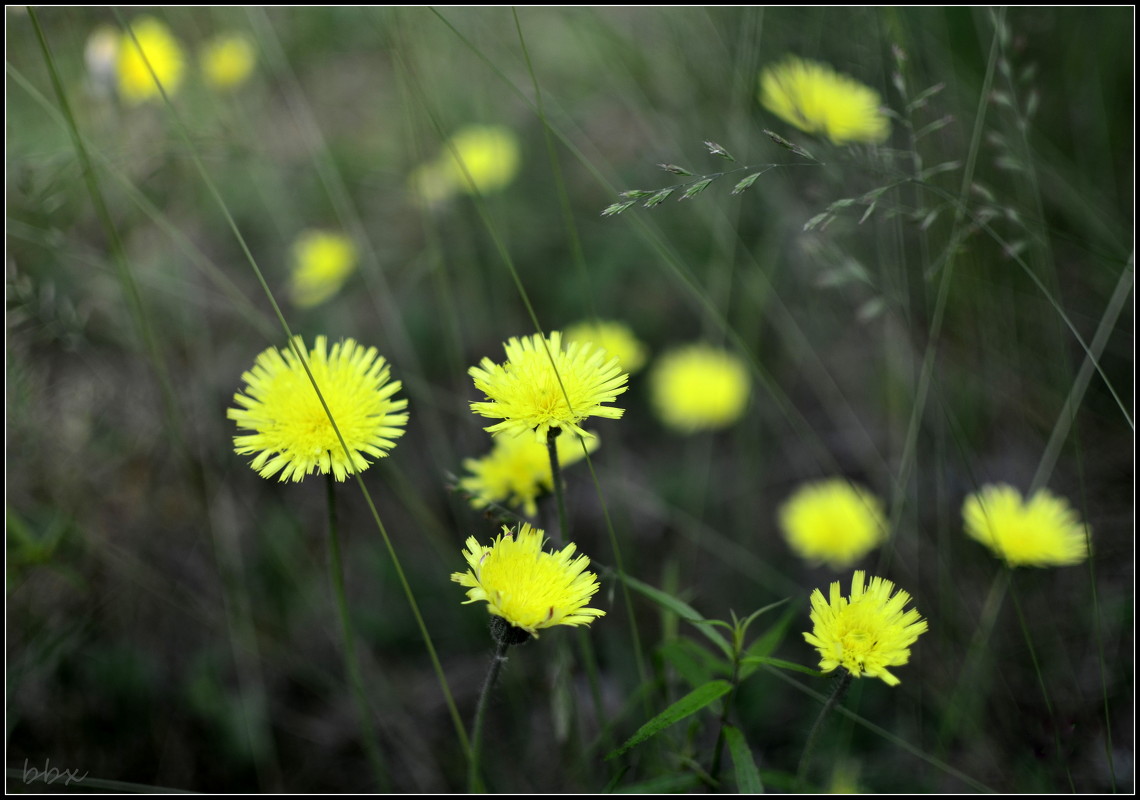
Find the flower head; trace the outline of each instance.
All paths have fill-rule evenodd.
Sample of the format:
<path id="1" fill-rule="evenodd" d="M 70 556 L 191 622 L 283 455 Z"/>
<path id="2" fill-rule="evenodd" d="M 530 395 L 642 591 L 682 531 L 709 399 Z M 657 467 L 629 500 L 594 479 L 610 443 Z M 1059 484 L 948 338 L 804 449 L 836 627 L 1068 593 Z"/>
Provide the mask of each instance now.
<path id="1" fill-rule="evenodd" d="M 161 96 L 157 80 L 168 95 L 173 95 L 181 84 L 184 68 L 184 59 L 181 47 L 165 25 L 154 17 L 144 16 L 131 22 L 130 27 L 135 36 L 124 34 L 119 44 L 117 59 L 119 94 L 128 104 L 135 105 Z"/>
<path id="2" fill-rule="evenodd" d="M 487 601 L 489 613 L 501 617 L 515 627 L 537 637 L 539 629 L 560 625 L 577 626 L 590 624 L 595 618 L 604 616 L 604 611 L 585 606 L 599 589 L 598 576 L 585 570 L 590 561 L 585 555 L 574 556 L 576 546 L 571 543 L 559 552 L 542 551 L 544 532 L 523 523 L 515 533 L 506 527 L 490 546 L 481 546 L 475 537 L 468 537 L 464 556 L 470 568 L 466 573 L 456 572 L 451 575 L 451 580 L 469 588 L 466 603 Z"/>
<path id="3" fill-rule="evenodd" d="M 838 73 L 825 64 L 790 56 L 782 62 L 766 69 L 760 75 L 760 102 L 769 110 L 785 121 L 808 133 L 825 136 L 837 145 L 852 142 L 883 142 L 889 135 L 889 120 L 880 109 L 880 97 L 874 90 L 846 75 Z"/>
<path id="4" fill-rule="evenodd" d="M 826 673 L 842 666 L 855 677 L 879 677 L 890 686 L 900 683 L 886 668 L 906 664 L 910 654 L 909 647 L 929 628 L 916 609 L 903 610 L 911 596 L 903 590 L 894 593 L 895 587 L 891 581 L 873 576 L 866 586 L 864 571 L 854 571 L 850 597 L 842 597 L 839 581 L 830 583 L 830 596 L 827 600 L 819 589 L 814 590 L 811 597 L 813 632 L 804 634 L 805 641 L 817 648 L 821 656 L 820 669 Z"/>
<path id="5" fill-rule="evenodd" d="M 458 484 L 459 488 L 471 494 L 471 505 L 478 509 L 494 503 L 523 508 L 525 514 L 533 517 L 537 512 L 536 500 L 540 493 L 553 489 L 553 480 L 547 446 L 528 432 L 521 435 L 510 432 L 503 432 L 493 438 L 493 451 L 479 459 L 466 459 L 463 465 L 470 474 L 462 478 Z M 575 436 L 559 436 L 555 442 L 560 466 L 565 467 L 583 458 L 582 440 L 589 452 L 593 452 L 599 445 L 597 436 L 580 440 Z"/>
<path id="6" fill-rule="evenodd" d="M 357 259 L 356 248 L 348 237 L 336 232 L 321 230 L 309 230 L 302 233 L 295 241 L 293 247 L 293 260 L 294 264 L 289 291 L 295 304 L 302 307 L 310 307 L 320 304 L 335 294 L 356 268 Z"/>
<path id="7" fill-rule="evenodd" d="M 503 126 L 468 125 L 455 132 L 443 149 L 440 162 L 447 164 L 457 188 L 470 193 L 478 192 L 484 194 L 498 190 L 509 184 L 517 172 L 520 158 L 518 140 L 510 129 Z"/>
<path id="8" fill-rule="evenodd" d="M 693 344 L 667 354 L 659 359 L 650 379 L 653 404 L 661 420 L 668 426 L 684 433 L 724 428 L 734 423 L 742 416 L 750 395 L 750 384 L 747 366 L 733 354 L 707 345 Z"/>
<path id="9" fill-rule="evenodd" d="M 779 510 L 779 522 L 790 547 L 802 558 L 825 561 L 834 569 L 844 569 L 857 561 L 887 538 L 887 526 L 881 503 L 867 490 L 840 478 L 802 486 Z"/>
<path id="10" fill-rule="evenodd" d="M 619 366 L 617 360 L 591 344 L 570 343 L 564 350 L 561 332 L 553 331 L 547 340 L 539 334 L 521 338 L 511 338 L 504 346 L 508 361 L 500 365 L 485 357 L 478 366 L 468 369 L 477 389 L 485 394 L 487 400 L 470 403 L 473 413 L 503 421 L 484 429 L 493 433 L 504 431 L 521 434 L 531 429 L 538 441 L 545 441 L 550 428 L 561 428 L 587 438 L 593 436 L 578 425 L 591 415 L 616 419 L 623 415 L 623 409 L 603 405 L 627 390 L 627 376 Z"/>
<path id="11" fill-rule="evenodd" d="M 253 70 L 256 60 L 256 53 L 252 42 L 242 34 L 234 33 L 227 33 L 219 35 L 207 42 L 200 54 L 201 69 L 207 81 L 217 89 L 226 90 L 235 88 L 247 80 Z"/>
<path id="12" fill-rule="evenodd" d="M 967 497 L 962 510 L 966 533 L 989 548 L 1011 566 L 1062 566 L 1081 563 L 1088 555 L 1089 528 L 1081 523 L 1077 514 L 1063 498 L 1059 498 L 1042 488 L 1024 503 L 1018 490 L 1008 485 L 987 485 L 978 492 Z"/>
<path id="13" fill-rule="evenodd" d="M 254 432 L 233 437 L 238 455 L 257 454 L 250 466 L 266 479 L 280 472 L 279 480 L 299 481 L 311 472 L 332 473 L 338 482 L 370 465 L 364 456 L 384 457 L 403 433 L 408 417 L 406 400 L 393 397 L 402 388 L 399 381 L 390 382 L 390 368 L 374 347 L 366 349 L 350 338 L 334 345 L 329 352 L 325 336 L 317 336 L 313 350 L 307 353 L 308 365 L 350 453 L 350 461 L 300 360 L 291 348 L 268 348 L 257 357 L 254 367 L 242 375 L 247 387 L 233 397 L 239 408 L 228 409 L 226 417 L 236 421 L 238 428 Z M 293 340 L 298 350 L 305 351 L 303 340 L 298 336 Z"/>
<path id="14" fill-rule="evenodd" d="M 646 346 L 636 338 L 630 328 L 621 322 L 598 320 L 581 322 L 571 326 L 565 332 L 567 342 L 593 343 L 617 359 L 622 369 L 628 373 L 633 373 L 644 365 L 646 358 Z"/>

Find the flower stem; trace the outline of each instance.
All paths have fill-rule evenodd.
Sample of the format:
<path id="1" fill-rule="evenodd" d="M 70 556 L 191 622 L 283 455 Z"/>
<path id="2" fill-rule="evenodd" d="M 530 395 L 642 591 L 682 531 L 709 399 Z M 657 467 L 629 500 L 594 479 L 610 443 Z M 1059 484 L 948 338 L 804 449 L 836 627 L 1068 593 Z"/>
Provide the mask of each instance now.
<path id="1" fill-rule="evenodd" d="M 486 789 L 480 774 L 480 763 L 482 736 L 488 699 L 503 665 L 507 661 L 506 652 L 512 642 L 508 635 L 494 635 L 496 647 L 478 702 L 472 730 L 468 777 L 468 793 L 485 793 Z M 497 631 L 496 624 L 502 618 L 492 617 L 492 630 Z M 501 621 L 498 627 L 503 627 Z"/>
<path id="2" fill-rule="evenodd" d="M 377 780 L 378 787 L 382 792 L 388 783 L 376 731 L 373 725 L 370 708 L 365 695 L 356 654 L 354 631 L 348 609 L 344 584 L 343 568 L 340 549 L 333 474 L 329 473 L 327 477 L 329 570 L 340 620 L 344 645 L 343 652 L 345 671 L 355 696 L 364 746 Z"/>
<path id="3" fill-rule="evenodd" d="M 561 432 L 561 428 L 552 427 L 548 430 L 547 445 L 551 468 L 553 490 L 556 497 L 559 521 L 558 535 L 554 539 L 555 546 L 561 547 L 562 541 L 568 534 L 568 519 L 566 511 L 564 493 L 556 442 L 557 438 Z"/>
<path id="4" fill-rule="evenodd" d="M 798 767 L 796 783 L 797 789 L 801 792 L 805 791 L 804 783 L 812 754 L 822 730 L 824 721 L 834 707 L 840 703 L 850 687 L 853 678 L 852 674 L 844 669 L 843 673 L 835 683 L 835 687 L 831 695 L 825 703 L 810 732 Z"/>

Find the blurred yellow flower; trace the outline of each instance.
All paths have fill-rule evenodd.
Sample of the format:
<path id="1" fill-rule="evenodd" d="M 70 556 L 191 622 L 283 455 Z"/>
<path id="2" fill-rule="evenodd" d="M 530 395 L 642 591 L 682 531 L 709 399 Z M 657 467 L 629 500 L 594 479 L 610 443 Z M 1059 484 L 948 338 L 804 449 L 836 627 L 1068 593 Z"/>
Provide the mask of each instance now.
<path id="1" fill-rule="evenodd" d="M 256 60 L 256 53 L 253 43 L 245 36 L 239 33 L 223 33 L 213 38 L 203 46 L 199 58 L 202 72 L 207 82 L 216 88 L 223 90 L 235 88 L 245 82 L 252 73 Z"/>
<path id="2" fill-rule="evenodd" d="M 684 433 L 724 428 L 738 421 L 746 408 L 750 392 L 750 380 L 746 364 L 732 353 L 702 344 L 693 344 L 663 355 L 657 362 L 650 376 L 652 401 L 658 415 L 667 426 Z"/>
<path id="3" fill-rule="evenodd" d="M 800 487 L 781 507 L 778 514 L 780 526 L 790 547 L 802 558 L 826 562 L 832 568 L 837 570 L 849 567 L 886 539 L 887 525 L 880 501 L 868 491 L 843 479 L 833 479 Z"/>
<path id="4" fill-rule="evenodd" d="M 347 236 L 333 231 L 319 230 L 307 230 L 298 237 L 293 246 L 293 271 L 289 289 L 292 300 L 299 307 L 310 307 L 320 304 L 338 292 L 357 265 L 357 255 L 355 245 Z"/>
<path id="5" fill-rule="evenodd" d="M 299 481 L 312 472 L 331 473 L 339 481 L 370 466 L 364 456 L 384 457 L 404 431 L 408 418 L 406 400 L 393 397 L 403 386 L 399 381 L 390 382 L 390 368 L 374 347 L 365 348 L 349 337 L 328 350 L 326 336 L 317 336 L 314 348 L 306 353 L 311 371 L 352 457 L 350 462 L 304 367 L 291 347 L 266 349 L 257 357 L 254 367 L 241 376 L 247 387 L 233 397 L 238 408 L 228 408 L 227 417 L 235 421 L 240 429 L 254 432 L 234 437 L 235 452 L 240 455 L 257 454 L 250 466 L 267 479 L 280 472 L 279 481 Z M 298 349 L 305 353 L 303 340 L 299 336 L 294 339 Z"/>
<path id="6" fill-rule="evenodd" d="M 570 343 L 564 350 L 562 334 L 554 330 L 546 340 L 539 333 L 521 339 L 512 337 L 503 345 L 508 360 L 500 366 L 487 358 L 468 370 L 477 389 L 485 394 L 487 400 L 470 403 L 473 413 L 503 421 L 484 429 L 490 432 L 513 432 L 519 436 L 530 430 L 539 442 L 545 442 L 550 428 L 560 428 L 590 439 L 591 435 L 578 424 L 592 415 L 615 419 L 622 417 L 623 409 L 605 405 L 627 390 L 627 376 L 620 368 L 616 359 L 591 344 Z"/>
<path id="7" fill-rule="evenodd" d="M 136 19 L 129 24 L 135 39 L 127 32 L 120 37 L 117 59 L 119 94 L 124 101 L 133 105 L 161 97 L 156 78 L 168 96 L 174 96 L 182 81 L 184 69 L 184 59 L 181 47 L 165 25 L 153 17 L 145 16 Z"/>
<path id="8" fill-rule="evenodd" d="M 508 127 L 491 125 L 469 125 L 455 132 L 450 139 L 449 146 L 444 147 L 441 157 L 442 161 L 450 164 L 456 185 L 464 191 L 484 194 L 498 190 L 509 184 L 517 172 L 520 157 L 518 140 Z"/>
<path id="9" fill-rule="evenodd" d="M 460 192 L 487 194 L 498 190 L 509 184 L 517 173 L 520 160 L 520 151 L 517 138 L 511 130 L 503 126 L 468 125 L 456 131 L 444 145 L 438 157 L 415 168 L 409 177 L 408 184 L 417 202 L 425 206 L 435 205 Z"/>
<path id="10" fill-rule="evenodd" d="M 986 546 L 1011 566 L 1056 566 L 1073 565 L 1081 562 L 1088 556 L 1090 529 L 1081 523 L 1078 515 L 1063 498 L 1058 498 L 1043 488 L 1023 503 L 1019 490 L 1007 485 L 988 485 L 966 498 L 962 510 L 966 533 Z"/>
<path id="11" fill-rule="evenodd" d="M 588 625 L 606 612 L 585 606 L 600 588 L 596 574 L 584 570 L 590 563 L 585 555 L 574 556 L 577 547 L 572 543 L 556 553 L 542 551 L 544 531 L 523 523 L 516 533 L 506 526 L 490 547 L 480 545 L 475 537 L 468 537 L 464 556 L 470 568 L 466 573 L 455 572 L 450 579 L 468 588 L 466 604 L 486 600 L 489 613 L 501 617 L 513 626 L 538 638 L 538 630 L 560 625 L 575 626 Z"/>
<path id="12" fill-rule="evenodd" d="M 878 677 L 892 687 L 900 682 L 886 668 L 907 664 L 910 654 L 909 647 L 929 628 L 916 609 L 902 610 L 911 598 L 907 592 L 900 590 L 894 594 L 894 583 L 875 576 L 865 585 L 865 571 L 854 571 L 850 597 L 842 597 L 839 581 L 830 583 L 830 596 L 827 600 L 819 589 L 814 590 L 811 597 L 813 632 L 804 634 L 805 640 L 819 651 L 821 658 L 820 669 L 827 673 L 841 666 L 855 677 Z"/>
<path id="13" fill-rule="evenodd" d="M 628 326 L 621 322 L 601 320 L 580 322 L 567 328 L 565 335 L 568 343 L 577 342 L 592 343 L 618 359 L 620 367 L 627 373 L 634 373 L 643 366 L 647 357 L 647 349 L 643 343 L 638 340 Z"/>
<path id="14" fill-rule="evenodd" d="M 477 509 L 485 508 L 490 503 L 522 508 L 525 514 L 533 517 L 537 512 L 536 498 L 542 493 L 553 489 L 553 480 L 547 446 L 528 432 L 521 435 L 504 432 L 493 437 L 493 447 L 490 453 L 479 459 L 466 459 L 463 466 L 470 474 L 459 480 L 458 487 L 471 495 L 470 504 Z M 582 440 L 591 454 L 599 445 L 599 439 L 595 436 L 581 440 L 576 436 L 567 435 L 556 438 L 556 449 L 560 467 L 564 468 L 584 458 Z"/>
<path id="15" fill-rule="evenodd" d="M 767 68 L 760 74 L 760 101 L 766 108 L 787 122 L 806 132 L 824 136 L 837 144 L 852 142 L 883 142 L 890 134 L 889 120 L 880 107 L 880 97 L 874 90 L 846 75 L 838 73 L 825 64 L 789 56 L 783 62 Z"/>

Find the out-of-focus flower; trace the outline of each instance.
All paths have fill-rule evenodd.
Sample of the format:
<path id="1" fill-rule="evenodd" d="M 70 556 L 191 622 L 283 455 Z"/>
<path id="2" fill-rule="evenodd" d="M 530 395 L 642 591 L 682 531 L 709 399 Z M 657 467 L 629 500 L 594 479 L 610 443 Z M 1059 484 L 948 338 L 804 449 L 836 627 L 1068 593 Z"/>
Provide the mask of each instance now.
<path id="1" fill-rule="evenodd" d="M 659 358 L 650 376 L 650 383 L 653 405 L 660 419 L 669 427 L 684 433 L 724 428 L 738 421 L 746 408 L 750 392 L 750 384 L 747 365 L 732 353 L 702 344 L 693 344 L 666 354 Z"/>
<path id="2" fill-rule="evenodd" d="M 1064 498 L 1058 498 L 1045 489 L 1039 490 L 1023 503 L 1019 490 L 1007 485 L 987 485 L 978 492 L 967 497 L 962 509 L 966 534 L 983 544 L 1011 566 L 1058 566 L 1073 565 L 1084 561 L 1088 554 L 1090 531 Z"/>
<path id="3" fill-rule="evenodd" d="M 235 88 L 245 82 L 251 75 L 256 62 L 256 53 L 253 43 L 241 33 L 223 33 L 213 38 L 204 45 L 199 56 L 202 73 L 209 84 L 220 90 L 227 90 Z"/>
<path id="4" fill-rule="evenodd" d="M 517 171 L 520 158 L 518 140 L 508 127 L 492 125 L 469 125 L 455 132 L 450 139 L 449 146 L 444 146 L 440 160 L 451 164 L 456 184 L 464 191 L 486 194 L 505 187 L 512 181 Z"/>
<path id="5" fill-rule="evenodd" d="M 903 589 L 894 594 L 895 585 L 890 581 L 873 576 L 866 586 L 864 571 L 854 571 L 850 597 L 842 597 L 839 580 L 830 584 L 830 596 L 827 600 L 819 589 L 814 590 L 811 597 L 813 632 L 804 634 L 805 640 L 817 649 L 821 657 L 820 669 L 827 673 L 841 666 L 855 677 L 879 677 L 890 686 L 900 683 L 886 668 L 905 664 L 909 661 L 910 647 L 929 626 L 914 608 L 903 612 L 911 596 Z"/>
<path id="6" fill-rule="evenodd" d="M 590 561 L 585 555 L 574 556 L 577 547 L 572 543 L 556 553 L 542 551 L 544 532 L 523 523 L 516 533 L 506 527 L 490 546 L 481 546 L 475 537 L 468 537 L 464 556 L 470 568 L 466 573 L 456 572 L 451 575 L 451 580 L 469 588 L 467 603 L 487 601 L 489 613 L 501 617 L 513 626 L 538 638 L 538 630 L 560 625 L 575 626 L 588 625 L 606 612 L 585 606 L 599 589 L 598 576 L 585 570 Z"/>
<path id="7" fill-rule="evenodd" d="M 333 231 L 319 230 L 307 230 L 298 237 L 293 246 L 293 270 L 289 289 L 292 300 L 297 306 L 308 307 L 318 305 L 337 293 L 356 267 L 357 255 L 355 246 L 347 236 Z"/>
<path id="8" fill-rule="evenodd" d="M 878 143 L 886 140 L 890 133 L 889 120 L 880 107 L 880 97 L 874 90 L 846 75 L 836 72 L 825 64 L 790 56 L 782 62 L 767 68 L 760 75 L 760 102 L 769 110 L 787 122 L 806 132 L 823 136 L 835 143 L 866 142 Z"/>
<path id="9" fill-rule="evenodd" d="M 593 436 L 578 424 L 592 415 L 615 419 L 622 417 L 623 409 L 604 405 L 626 391 L 628 375 L 621 370 L 616 359 L 593 345 L 573 343 L 563 349 L 562 333 L 554 330 L 546 340 L 539 333 L 521 339 L 512 337 L 504 346 L 508 361 L 500 365 L 485 357 L 478 366 L 468 369 L 477 389 L 485 394 L 487 400 L 470 403 L 473 413 L 503 421 L 484 429 L 493 433 L 501 431 L 522 435 L 529 431 L 540 442 L 545 442 L 550 428 L 560 428 L 587 438 Z"/>
<path id="10" fill-rule="evenodd" d="M 127 103 L 134 105 L 153 99 L 161 99 L 161 94 L 156 78 L 168 96 L 173 96 L 181 85 L 185 65 L 182 47 L 162 22 L 152 17 L 144 16 L 136 19 L 129 24 L 135 38 L 126 32 L 119 38 L 117 62 L 119 96 Z"/>
<path id="11" fill-rule="evenodd" d="M 481 509 L 492 503 L 521 507 L 526 515 L 533 517 L 537 512 L 536 498 L 542 493 L 553 489 L 553 481 L 548 449 L 529 432 L 520 435 L 505 432 L 493 437 L 493 447 L 490 453 L 479 459 L 466 459 L 463 466 L 470 474 L 459 480 L 458 487 L 471 495 L 470 503 L 474 508 Z M 595 436 L 581 440 L 577 436 L 563 435 L 556 438 L 556 450 L 560 466 L 564 468 L 584 458 L 582 441 L 590 453 L 596 450 L 600 440 Z"/>
<path id="12" fill-rule="evenodd" d="M 644 365 L 647 355 L 647 347 L 636 338 L 631 329 L 623 323 L 615 321 L 598 320 L 580 322 L 567 328 L 565 335 L 568 343 L 579 342 L 592 343 L 618 359 L 620 367 L 626 372 L 632 374 Z"/>
<path id="13" fill-rule="evenodd" d="M 840 478 L 802 486 L 779 510 L 779 522 L 789 546 L 802 558 L 827 562 L 834 570 L 849 567 L 886 539 L 887 526 L 880 501 L 866 490 Z"/>
<path id="14" fill-rule="evenodd" d="M 415 168 L 409 177 L 409 187 L 420 205 L 430 206 L 441 202 L 460 192 L 487 194 L 503 188 L 511 182 L 517 173 L 520 161 L 520 150 L 517 137 L 508 127 L 493 125 L 468 125 L 456 131 L 443 146 L 438 157 Z"/>
<path id="15" fill-rule="evenodd" d="M 120 34 L 116 29 L 108 25 L 100 25 L 94 29 L 88 37 L 84 50 L 84 61 L 92 84 L 101 96 L 113 91 L 117 74 L 120 39 Z"/>
<path id="16" fill-rule="evenodd" d="M 403 384 L 390 380 L 389 365 L 373 346 L 366 349 L 350 338 L 334 345 L 330 353 L 325 336 L 317 336 L 314 348 L 306 353 L 310 370 L 351 455 L 349 460 L 306 371 L 292 348 L 268 348 L 257 357 L 254 367 L 241 376 L 247 387 L 233 397 L 238 408 L 229 409 L 226 416 L 251 433 L 234 436 L 235 452 L 240 455 L 257 454 L 250 466 L 267 479 L 280 472 L 279 480 L 299 481 L 312 472 L 331 473 L 338 482 L 370 465 L 364 456 L 384 457 L 404 431 L 408 418 L 406 400 L 394 398 Z M 294 340 L 298 349 L 305 353 L 303 340 L 298 336 Z"/>

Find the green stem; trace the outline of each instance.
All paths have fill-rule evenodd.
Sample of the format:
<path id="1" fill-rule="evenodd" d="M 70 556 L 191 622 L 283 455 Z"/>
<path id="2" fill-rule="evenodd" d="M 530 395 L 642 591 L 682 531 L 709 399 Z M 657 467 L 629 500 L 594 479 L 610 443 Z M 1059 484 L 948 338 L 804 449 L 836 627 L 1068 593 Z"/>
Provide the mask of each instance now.
<path id="1" fill-rule="evenodd" d="M 468 789 L 470 793 L 485 793 L 486 789 L 480 774 L 480 762 L 482 738 L 488 700 L 503 665 L 507 661 L 506 653 L 512 642 L 510 634 L 499 629 L 511 627 L 501 618 L 493 616 L 492 621 L 493 638 L 496 642 L 496 649 L 489 667 L 477 705 L 471 738 L 468 779 Z"/>
<path id="2" fill-rule="evenodd" d="M 387 783 L 387 779 L 376 731 L 372 723 L 370 707 L 366 699 L 356 654 L 354 629 L 348 612 L 338 531 L 334 479 L 330 472 L 327 476 L 328 517 L 329 529 L 328 543 L 330 576 L 340 620 L 344 645 L 343 653 L 345 670 L 355 696 L 366 753 L 376 776 L 378 786 L 382 792 Z"/>
<path id="3" fill-rule="evenodd" d="M 831 695 L 825 703 L 810 732 L 802 754 L 797 773 L 796 785 L 799 791 L 805 791 L 804 783 L 810 763 L 810 760 L 823 728 L 823 723 L 833 708 L 841 702 L 851 684 L 853 678 L 852 674 L 844 669 L 843 673 L 836 682 L 835 687 Z"/>
<path id="4" fill-rule="evenodd" d="M 552 478 L 552 484 L 557 503 L 559 526 L 558 534 L 552 538 L 556 547 L 561 547 L 563 541 L 568 535 L 568 519 L 565 504 L 564 491 L 556 443 L 558 437 L 562 432 L 561 428 L 551 427 L 548 432 L 547 446 L 550 462 Z"/>

